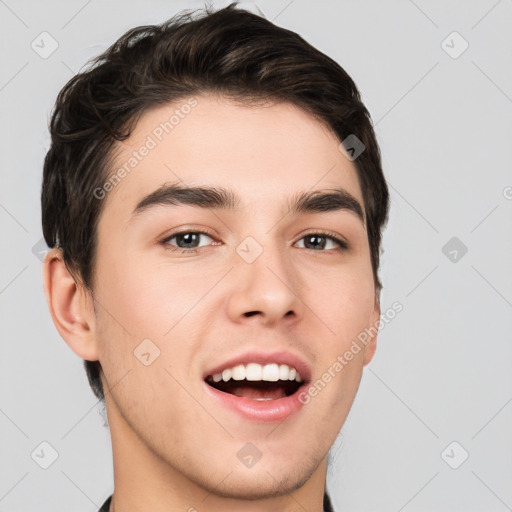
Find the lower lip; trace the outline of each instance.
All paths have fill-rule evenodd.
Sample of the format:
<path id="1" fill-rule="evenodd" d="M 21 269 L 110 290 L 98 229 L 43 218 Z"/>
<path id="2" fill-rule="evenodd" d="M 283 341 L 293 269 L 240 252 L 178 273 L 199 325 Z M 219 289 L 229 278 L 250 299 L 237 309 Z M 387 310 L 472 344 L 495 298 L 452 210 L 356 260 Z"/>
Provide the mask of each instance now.
<path id="1" fill-rule="evenodd" d="M 261 401 L 243 397 L 239 397 L 216 389 L 204 382 L 206 388 L 206 392 L 216 400 L 223 406 L 237 413 L 247 419 L 266 423 L 283 421 L 288 417 L 298 412 L 304 405 L 299 399 L 300 394 L 304 388 L 304 384 L 292 395 L 278 399 L 272 400 Z"/>

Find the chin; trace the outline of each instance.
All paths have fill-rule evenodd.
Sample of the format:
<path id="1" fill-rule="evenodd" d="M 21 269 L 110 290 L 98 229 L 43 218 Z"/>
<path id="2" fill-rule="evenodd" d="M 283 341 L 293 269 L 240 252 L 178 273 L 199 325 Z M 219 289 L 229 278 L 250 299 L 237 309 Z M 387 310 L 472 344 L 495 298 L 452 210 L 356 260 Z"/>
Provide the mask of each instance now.
<path id="1" fill-rule="evenodd" d="M 300 463 L 290 460 L 288 464 L 279 466 L 266 464 L 261 459 L 253 468 L 237 467 L 231 473 L 224 465 L 221 472 L 227 475 L 221 484 L 214 482 L 203 483 L 203 487 L 213 494 L 227 498 L 250 500 L 260 500 L 273 497 L 285 496 L 302 487 L 311 477 L 318 468 L 319 462 L 304 461 Z M 216 470 L 213 474 L 220 474 Z"/>
<path id="2" fill-rule="evenodd" d="M 287 495 L 303 486 L 309 478 L 310 475 L 304 475 L 302 478 L 295 475 L 285 475 L 287 476 L 269 474 L 264 470 L 257 473 L 252 473 L 252 470 L 247 470 L 244 475 L 240 472 L 232 473 L 221 485 L 215 486 L 210 491 L 218 496 L 229 498 L 249 500 L 258 500 Z"/>

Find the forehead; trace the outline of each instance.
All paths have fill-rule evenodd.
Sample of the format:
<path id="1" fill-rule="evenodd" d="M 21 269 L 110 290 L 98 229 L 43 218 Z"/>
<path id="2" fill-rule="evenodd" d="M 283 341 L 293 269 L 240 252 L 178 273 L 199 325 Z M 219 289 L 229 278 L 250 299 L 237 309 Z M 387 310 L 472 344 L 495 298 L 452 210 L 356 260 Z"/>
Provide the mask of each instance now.
<path id="1" fill-rule="evenodd" d="M 255 105 L 243 105 L 216 95 L 198 95 L 153 108 L 143 115 L 127 140 L 117 144 L 111 172 L 113 186 L 108 190 L 106 209 L 124 217 L 132 211 L 139 199 L 165 184 L 200 185 L 219 186 L 236 190 L 243 204 L 259 205 L 264 208 L 282 203 L 298 192 L 342 187 L 363 204 L 355 165 L 338 150 L 339 141 L 326 126 L 301 109 L 289 103 L 271 103 Z"/>

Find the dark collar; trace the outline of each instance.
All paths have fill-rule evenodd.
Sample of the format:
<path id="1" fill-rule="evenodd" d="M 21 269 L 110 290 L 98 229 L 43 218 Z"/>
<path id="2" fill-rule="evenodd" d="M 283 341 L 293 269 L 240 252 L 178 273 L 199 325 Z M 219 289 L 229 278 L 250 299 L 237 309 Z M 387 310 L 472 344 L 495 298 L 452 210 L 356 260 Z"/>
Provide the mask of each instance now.
<path id="1" fill-rule="evenodd" d="M 324 493 L 323 506 L 324 512 L 334 512 L 334 510 L 332 506 L 331 501 L 327 493 L 327 492 Z"/>
<path id="2" fill-rule="evenodd" d="M 107 499 L 101 507 L 98 512 L 108 512 L 109 510 L 110 505 L 112 497 L 112 495 L 107 498 Z"/>

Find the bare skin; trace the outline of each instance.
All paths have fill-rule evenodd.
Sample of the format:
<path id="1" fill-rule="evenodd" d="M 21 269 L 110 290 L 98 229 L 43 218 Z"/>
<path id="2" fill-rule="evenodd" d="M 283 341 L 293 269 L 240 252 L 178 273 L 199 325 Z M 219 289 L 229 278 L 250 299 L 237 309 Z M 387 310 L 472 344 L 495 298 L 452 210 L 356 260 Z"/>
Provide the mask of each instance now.
<path id="1" fill-rule="evenodd" d="M 59 249 L 49 250 L 43 266 L 45 292 L 54 323 L 63 339 L 81 359 L 100 361 L 113 449 L 115 487 L 113 501 L 114 512 L 140 510 L 167 511 L 301 511 L 322 512 L 328 452 L 349 413 L 364 367 L 372 359 L 376 345 L 375 337 L 305 406 L 281 422 L 256 422 L 217 404 L 205 390 L 204 372 L 228 359 L 251 349 L 266 353 L 283 349 L 303 359 L 311 370 L 311 382 L 318 380 L 364 329 L 379 322 L 379 313 L 365 224 L 352 210 L 299 213 L 288 212 L 288 204 L 298 193 L 343 189 L 364 206 L 355 166 L 338 149 L 339 142 L 324 125 L 293 105 L 244 106 L 213 95 L 196 96 L 197 104 L 106 196 L 98 226 L 98 247 L 93 297 L 67 272 Z M 132 217 L 132 212 L 142 198 L 164 185 L 227 187 L 240 199 L 237 210 L 187 205 L 151 207 Z M 128 140 L 119 144 L 115 162 L 120 167 L 186 99 L 156 108 L 144 114 Z M 160 350 L 159 356 L 147 366 L 133 352 L 147 338 Z M 249 441 L 263 454 L 252 468 L 245 467 L 236 455 Z M 236 249 L 249 236 L 263 249 L 255 261 L 248 263 Z M 183 233 L 198 233 L 196 253 L 183 246 L 183 238 L 170 238 L 178 228 Z M 313 249 L 310 237 L 315 234 L 325 245 Z M 349 248 L 343 248 L 324 231 L 343 239 Z"/>

